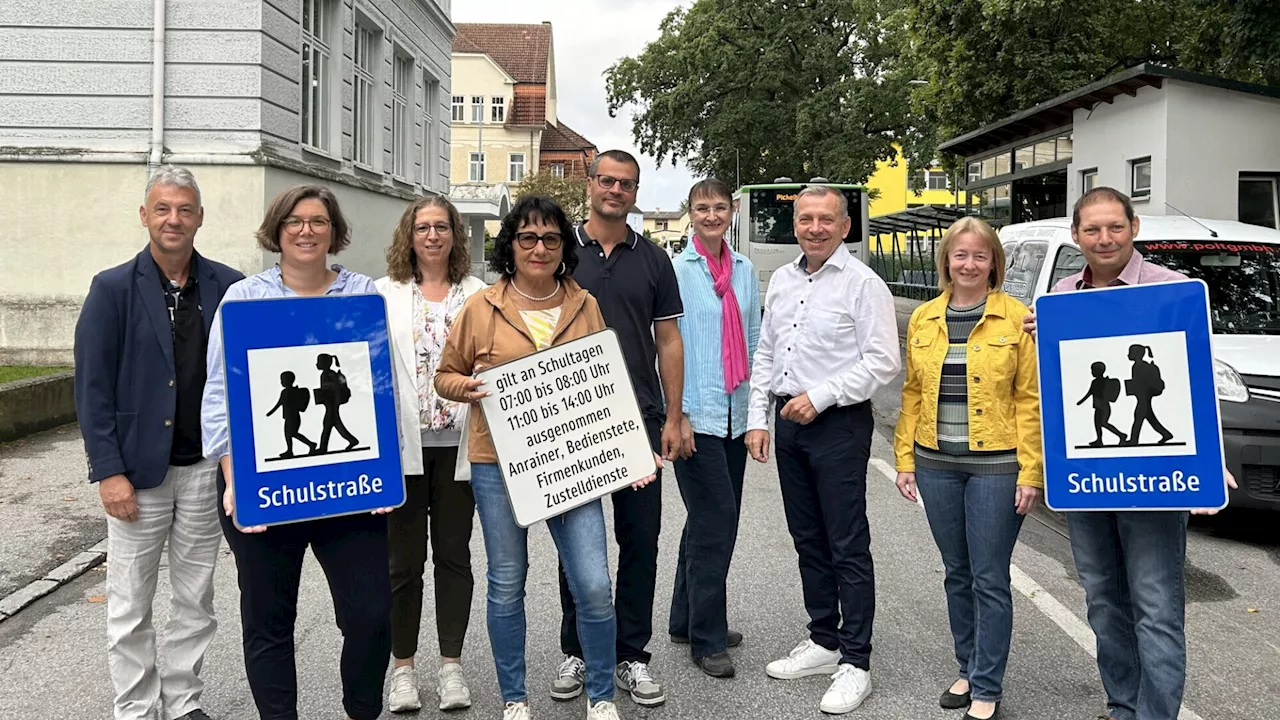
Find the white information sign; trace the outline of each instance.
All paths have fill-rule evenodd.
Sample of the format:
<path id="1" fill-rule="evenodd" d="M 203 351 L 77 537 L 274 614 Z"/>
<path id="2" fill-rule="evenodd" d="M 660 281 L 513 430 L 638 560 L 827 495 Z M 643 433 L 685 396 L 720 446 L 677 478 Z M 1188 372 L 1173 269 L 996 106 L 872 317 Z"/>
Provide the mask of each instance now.
<path id="1" fill-rule="evenodd" d="M 611 493 L 655 472 L 656 463 L 615 331 L 608 329 L 480 372 L 489 395 L 480 402 L 493 441 L 517 524 L 524 528 Z"/>

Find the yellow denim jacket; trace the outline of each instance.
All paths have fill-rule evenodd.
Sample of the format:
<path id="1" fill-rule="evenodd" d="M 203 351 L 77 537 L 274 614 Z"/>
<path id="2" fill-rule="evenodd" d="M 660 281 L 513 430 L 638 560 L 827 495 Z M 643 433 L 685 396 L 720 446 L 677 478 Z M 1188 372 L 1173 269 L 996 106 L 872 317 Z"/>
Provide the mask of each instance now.
<path id="1" fill-rule="evenodd" d="M 976 451 L 1016 450 L 1020 470 L 1017 484 L 1040 488 L 1044 487 L 1036 351 L 1033 338 L 1022 331 L 1022 319 L 1030 312 L 1025 305 L 997 289 L 989 294 L 983 316 L 970 334 L 967 351 L 969 432 L 969 449 Z M 918 307 L 910 318 L 906 341 L 906 377 L 902 393 L 902 405 L 894 440 L 897 471 L 915 472 L 914 443 L 937 450 L 937 407 L 942 369 L 949 343 L 946 315 L 950 292 L 939 297 Z"/>

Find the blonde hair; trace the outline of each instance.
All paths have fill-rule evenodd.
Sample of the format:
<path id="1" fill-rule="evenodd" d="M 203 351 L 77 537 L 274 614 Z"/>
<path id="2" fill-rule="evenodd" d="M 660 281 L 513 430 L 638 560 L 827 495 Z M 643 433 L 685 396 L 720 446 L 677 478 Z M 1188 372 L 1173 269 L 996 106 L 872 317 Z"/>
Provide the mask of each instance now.
<path id="1" fill-rule="evenodd" d="M 960 236 L 972 233 L 985 240 L 991 252 L 992 267 L 988 281 L 989 287 L 993 289 L 1001 288 L 1005 279 L 1006 261 L 1004 250 L 994 229 L 986 221 L 969 215 L 958 220 L 946 230 L 937 248 L 935 260 L 938 278 L 938 287 L 945 292 L 951 292 L 953 285 L 949 270 L 948 256 L 953 246 Z"/>

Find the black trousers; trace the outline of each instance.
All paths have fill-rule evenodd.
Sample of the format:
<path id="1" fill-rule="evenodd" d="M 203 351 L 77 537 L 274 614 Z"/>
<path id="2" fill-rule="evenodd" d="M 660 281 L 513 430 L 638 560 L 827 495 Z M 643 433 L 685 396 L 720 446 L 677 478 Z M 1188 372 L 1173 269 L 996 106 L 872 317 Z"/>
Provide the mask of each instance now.
<path id="1" fill-rule="evenodd" d="M 674 462 L 675 474 L 687 514 L 679 548 L 669 625 L 670 634 L 689 637 L 693 658 L 704 658 L 727 650 L 727 576 L 736 543 L 741 506 L 747 452 L 743 437 L 723 438 L 710 435 L 695 434 L 696 451 L 688 460 L 678 459 Z"/>
<path id="2" fill-rule="evenodd" d="M 469 622 L 474 585 L 469 546 L 472 533 L 475 503 L 470 483 L 454 480 L 458 447 L 422 447 L 424 474 L 406 476 L 406 502 L 388 516 L 390 556 L 392 651 L 396 659 L 412 659 L 417 652 L 424 591 L 423 577 L 429 542 L 432 556 L 437 633 L 441 657 L 460 658 Z"/>
<path id="3" fill-rule="evenodd" d="M 628 488 L 618 491 L 611 496 L 614 519 L 615 538 L 619 548 L 619 556 L 615 595 L 615 608 L 617 631 L 617 662 L 650 662 L 651 656 L 645 649 L 652 635 L 652 621 L 657 569 L 658 544 L 661 526 L 661 469 L 656 480 L 638 491 Z M 559 570 L 560 594 L 562 610 L 561 649 L 563 654 L 584 657 L 577 630 L 576 608 L 562 566 Z M 660 452 L 662 420 L 646 418 L 645 425 L 654 452 Z"/>
<path id="4" fill-rule="evenodd" d="M 778 398 L 776 420 L 776 457 L 787 524 L 797 550 L 805 605 L 811 620 L 808 627 L 812 641 L 830 650 L 839 650 L 843 662 L 868 670 L 875 605 L 874 571 L 870 549 L 870 534 L 866 511 L 866 470 L 870 455 L 874 420 L 869 402 L 847 407 L 831 407 L 806 426 L 781 418 L 780 411 L 789 398 Z"/>
<path id="5" fill-rule="evenodd" d="M 222 527 L 237 564 L 246 676 L 261 720 L 298 720 L 294 633 L 300 580 L 306 548 L 310 547 L 328 579 L 338 627 L 344 638 L 340 662 L 344 710 L 354 720 L 376 720 L 382 713 L 382 691 L 391 645 L 390 618 L 391 597 L 387 558 L 388 544 L 386 517 L 367 513 L 275 526 L 259 534 L 245 534 L 223 513 L 221 499 L 226 484 L 220 471 L 218 481 L 218 507 Z"/>

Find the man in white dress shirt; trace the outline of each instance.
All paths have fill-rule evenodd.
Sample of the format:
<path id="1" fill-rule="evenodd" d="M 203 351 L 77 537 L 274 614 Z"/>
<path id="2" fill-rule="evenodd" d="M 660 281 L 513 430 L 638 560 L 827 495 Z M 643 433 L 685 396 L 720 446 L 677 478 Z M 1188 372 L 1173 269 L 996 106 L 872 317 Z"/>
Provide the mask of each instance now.
<path id="1" fill-rule="evenodd" d="M 870 397 L 899 373 L 900 357 L 894 302 L 886 285 L 872 270 L 851 255 L 843 242 L 851 226 L 846 199 L 839 190 L 817 185 L 803 188 L 794 205 L 794 228 L 803 256 L 774 273 L 769 284 L 758 348 L 753 361 L 746 442 L 751 456 L 761 463 L 768 459 L 770 409 L 776 398 L 777 463 L 786 518 L 798 555 L 805 605 L 810 618 L 809 637 L 783 658 L 767 665 L 769 676 L 783 680 L 827 673 L 834 681 L 820 703 L 820 710 L 837 715 L 855 710 L 871 692 L 869 665 L 875 594 L 865 490 L 873 427 Z"/>

